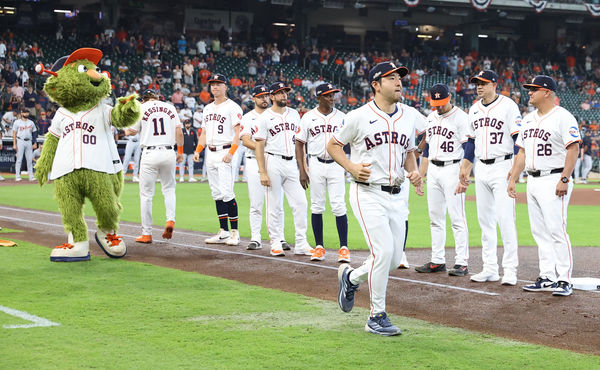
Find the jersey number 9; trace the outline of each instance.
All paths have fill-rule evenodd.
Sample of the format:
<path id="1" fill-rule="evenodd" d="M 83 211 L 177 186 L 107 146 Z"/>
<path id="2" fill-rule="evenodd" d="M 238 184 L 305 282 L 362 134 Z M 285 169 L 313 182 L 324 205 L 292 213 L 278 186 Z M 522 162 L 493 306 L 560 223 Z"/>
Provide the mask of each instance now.
<path id="1" fill-rule="evenodd" d="M 224 127 L 221 123 L 217 128 L 218 134 L 223 134 L 224 132 Z"/>

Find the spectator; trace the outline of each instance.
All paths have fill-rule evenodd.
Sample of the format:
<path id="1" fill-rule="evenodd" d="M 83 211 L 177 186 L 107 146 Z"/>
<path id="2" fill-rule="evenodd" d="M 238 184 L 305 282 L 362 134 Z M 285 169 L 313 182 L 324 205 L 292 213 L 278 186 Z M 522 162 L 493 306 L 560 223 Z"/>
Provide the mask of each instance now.
<path id="1" fill-rule="evenodd" d="M 185 36 L 186 35 L 181 35 L 179 40 L 177 42 L 178 53 L 182 55 L 184 55 L 186 54 L 187 42 Z"/>
<path id="2" fill-rule="evenodd" d="M 171 99 L 171 103 L 172 101 L 173 105 L 181 109 L 184 107 L 183 100 L 184 95 L 183 94 L 180 90 L 181 89 L 176 89 L 176 91 L 172 94 Z"/>
<path id="3" fill-rule="evenodd" d="M 187 61 L 185 63 L 183 67 L 183 73 L 184 83 L 190 85 L 194 83 L 193 78 L 194 71 L 194 67 L 190 62 L 188 58 L 186 56 Z"/>
<path id="4" fill-rule="evenodd" d="M 126 64 L 124 60 L 121 62 L 118 67 L 118 71 L 121 73 L 125 73 L 129 71 L 129 67 Z"/>
<path id="5" fill-rule="evenodd" d="M 51 123 L 51 121 L 47 116 L 47 115 L 46 111 L 41 111 L 41 112 L 38 119 L 36 123 L 38 128 L 39 136 L 44 135 L 48 132 L 48 129 Z"/>
<path id="6" fill-rule="evenodd" d="M 201 37 L 199 41 L 196 44 L 197 52 L 201 55 L 206 55 L 207 51 L 206 48 L 206 44 L 205 40 Z"/>

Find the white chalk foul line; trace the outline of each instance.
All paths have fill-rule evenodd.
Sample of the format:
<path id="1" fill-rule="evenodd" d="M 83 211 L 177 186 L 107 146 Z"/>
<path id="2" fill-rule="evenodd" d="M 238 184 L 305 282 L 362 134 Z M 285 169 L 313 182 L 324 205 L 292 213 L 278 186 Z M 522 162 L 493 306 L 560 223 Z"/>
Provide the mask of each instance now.
<path id="1" fill-rule="evenodd" d="M 51 326 L 60 326 L 60 324 L 51 321 L 28 313 L 0 305 L 0 311 L 4 312 L 9 315 L 17 317 L 21 319 L 33 322 L 32 324 L 12 325 L 4 325 L 3 328 L 11 329 L 18 328 L 48 327 Z"/>
<path id="2" fill-rule="evenodd" d="M 306 262 L 286 259 L 279 257 L 266 256 L 237 251 L 219 249 L 170 241 L 169 245 L 214 252 L 248 257 L 268 260 L 305 266 L 309 266 L 324 269 L 337 270 L 337 267 L 329 266 Z M 501 295 L 498 293 L 466 288 L 450 285 L 391 276 L 388 276 L 390 280 L 402 281 L 416 284 L 432 286 L 440 288 L 456 290 L 473 293 L 491 296 L 497 296 Z M 63 228 L 62 224 L 58 225 L 59 224 L 31 220 L 13 217 L 4 216 L 0 215 L 0 218 L 56 227 Z M 21 211 L 28 213 L 47 215 L 61 217 L 55 213 L 31 210 L 25 210 L 17 208 L 6 207 L 0 206 L 0 209 L 6 209 L 12 211 Z M 183 232 L 177 232 L 180 234 L 198 236 L 198 233 Z M 135 238 L 136 235 L 127 234 L 119 232 L 120 235 Z M 95 229 L 88 227 L 90 232 L 95 232 Z M 152 229 L 159 230 L 157 227 Z"/>

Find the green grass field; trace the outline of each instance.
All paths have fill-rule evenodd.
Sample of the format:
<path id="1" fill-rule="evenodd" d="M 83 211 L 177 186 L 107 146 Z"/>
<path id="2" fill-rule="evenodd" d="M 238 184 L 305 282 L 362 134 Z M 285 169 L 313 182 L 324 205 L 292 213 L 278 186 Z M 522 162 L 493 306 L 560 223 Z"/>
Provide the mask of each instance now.
<path id="1" fill-rule="evenodd" d="M 0 248 L 0 305 L 53 321 L 61 326 L 8 329 L 3 326 L 29 324 L 26 320 L 0 312 L 0 368 L 7 369 L 139 368 L 144 369 L 171 368 L 311 368 L 443 368 L 454 369 L 519 368 L 588 369 L 600 367 L 600 357 L 586 355 L 519 342 L 396 316 L 390 318 L 404 330 L 403 336 L 386 338 L 364 333 L 363 328 L 368 310 L 357 308 L 347 315 L 340 312 L 336 303 L 243 284 L 237 282 L 135 262 L 96 257 L 85 263 L 48 263 L 48 248 L 20 241 L 16 248 Z"/>
<path id="2" fill-rule="evenodd" d="M 177 183 L 177 227 L 193 230 L 215 233 L 219 227 L 214 203 L 207 183 Z M 56 203 L 53 199 L 52 183 L 41 188 L 36 184 L 0 187 L 0 204 L 58 212 Z M 591 227 L 590 217 L 600 211 L 600 206 L 578 206 L 570 205 L 568 213 L 568 230 L 573 246 L 597 246 L 600 239 L 600 229 Z M 429 247 L 431 242 L 426 197 L 418 197 L 411 188 L 410 203 L 409 231 L 407 243 L 407 247 Z M 123 209 L 122 220 L 136 223 L 140 222 L 139 188 L 137 183 L 126 182 L 122 198 Z M 245 237 L 250 237 L 250 229 L 248 221 L 249 203 L 246 183 L 235 183 L 235 190 L 240 216 L 240 234 Z M 525 246 L 536 245 L 531 235 L 526 204 L 516 204 L 517 228 L 519 244 Z M 475 202 L 467 201 L 466 208 L 469 230 L 469 241 L 471 246 L 481 246 L 481 233 L 477 219 Z M 350 249 L 367 249 L 362 233 L 347 201 L 348 207 L 349 235 L 348 242 Z M 329 206 L 324 216 L 324 236 L 326 249 L 339 247 L 334 215 L 330 211 Z M 164 226 L 165 220 L 164 201 L 158 183 L 154 200 L 154 223 L 160 227 Z M 294 238 L 293 216 L 286 202 L 285 231 L 287 240 L 291 242 Z M 455 246 L 448 219 L 447 224 L 447 246 Z M 310 209 L 309 213 L 308 240 L 314 246 L 314 240 L 310 223 Z M 264 240 L 268 240 L 268 235 L 263 216 L 262 236 Z M 84 211 L 87 216 L 95 216 L 91 206 L 87 204 Z M 517 191 L 525 192 L 525 184 L 518 184 Z M 474 195 L 474 186 L 470 186 L 466 195 Z M 595 185 L 576 185 L 576 188 L 589 187 L 599 187 Z"/>

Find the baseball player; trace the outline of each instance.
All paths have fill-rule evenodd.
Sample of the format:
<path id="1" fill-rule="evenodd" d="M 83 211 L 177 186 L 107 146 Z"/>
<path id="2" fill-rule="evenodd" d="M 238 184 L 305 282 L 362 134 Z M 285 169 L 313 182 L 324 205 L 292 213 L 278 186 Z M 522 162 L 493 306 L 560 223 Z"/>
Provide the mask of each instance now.
<path id="1" fill-rule="evenodd" d="M 188 180 L 190 182 L 194 182 L 198 181 L 194 177 L 194 160 L 193 160 L 195 149 L 198 143 L 198 138 L 196 132 L 197 131 L 193 129 L 191 120 L 187 120 L 184 124 L 184 128 L 182 129 L 183 137 L 183 161 L 179 167 L 179 181 L 184 182 L 185 166 L 187 163 L 189 177 Z"/>
<path id="2" fill-rule="evenodd" d="M 579 171 L 575 171 L 575 179 L 577 183 L 587 184 L 587 177 L 592 167 L 592 151 L 591 134 L 590 130 L 587 130 L 582 138 L 582 142 L 580 152 L 580 156 L 581 160 L 578 159 L 576 166 L 578 166 L 582 161 L 581 172 L 581 178 L 579 178 Z"/>
<path id="3" fill-rule="evenodd" d="M 256 155 L 259 169 L 261 184 L 267 187 L 266 191 L 267 201 L 267 225 L 271 241 L 271 248 L 270 255 L 275 256 L 284 256 L 282 241 L 283 204 L 282 191 L 284 192 L 293 213 L 295 229 L 295 245 L 294 254 L 301 255 L 311 255 L 311 249 L 306 239 L 307 219 L 307 202 L 304 191 L 299 181 L 299 172 L 295 160 L 295 138 L 300 126 L 300 117 L 297 111 L 287 107 L 288 90 L 292 90 L 281 82 L 276 82 L 270 86 L 269 91 L 272 107 L 264 111 L 258 120 L 258 129 L 254 136 L 256 143 Z"/>
<path id="4" fill-rule="evenodd" d="M 264 85 L 256 85 L 252 92 L 254 106 L 253 110 L 245 114 L 242 119 L 242 128 L 240 134 L 241 141 L 246 148 L 245 167 L 245 173 L 247 174 L 248 192 L 250 203 L 250 211 L 249 216 L 251 232 L 251 240 L 246 248 L 249 250 L 256 250 L 262 248 L 261 237 L 262 213 L 265 197 L 265 187 L 261 184 L 255 152 L 256 143 L 253 139 L 253 135 L 258 129 L 258 121 L 259 117 L 269 106 L 269 97 L 268 88 Z M 282 250 L 290 250 L 289 244 L 282 238 Z M 284 223 L 282 220 L 280 235 L 284 236 L 283 227 Z M 277 211 L 283 216 L 283 209 Z"/>
<path id="5" fill-rule="evenodd" d="M 355 180 L 350 187 L 350 203 L 371 252 L 366 261 L 355 270 L 348 264 L 342 264 L 338 271 L 339 286 L 338 303 L 344 312 L 348 312 L 353 308 L 355 292 L 361 282 L 369 280 L 370 316 L 365 326 L 367 332 L 388 336 L 401 334 L 401 330 L 390 322 L 385 311 L 385 299 L 389 272 L 400 265 L 403 252 L 406 226 L 402 214 L 406 205 L 400 195 L 401 187 L 410 185 L 405 181 L 404 168 L 409 172 L 408 179 L 415 187 L 419 195 L 423 195 L 421 178 L 418 171 L 414 153 L 415 147 L 415 121 L 425 119 L 418 111 L 406 105 L 398 103 L 402 97 L 402 78 L 409 73 L 406 67 L 397 67 L 388 61 L 376 64 L 369 72 L 369 78 L 375 99 L 346 115 L 343 127 L 334 135 L 326 147 L 331 157 L 351 174 Z M 351 159 L 346 157 L 342 147 L 349 142 L 351 148 Z"/>
<path id="6" fill-rule="evenodd" d="M 227 78 L 221 74 L 214 74 L 209 81 L 210 88 L 215 100 L 204 108 L 202 130 L 193 160 L 198 162 L 200 153 L 206 146 L 208 150 L 205 157 L 208 180 L 212 195 L 215 202 L 220 225 L 220 230 L 216 235 L 205 240 L 209 244 L 223 243 L 234 246 L 239 244 L 238 219 L 238 210 L 233 189 L 234 182 L 232 160 L 239 145 L 239 139 L 240 125 L 243 112 L 239 105 L 227 97 Z M 229 232 L 228 219 L 231 226 L 231 232 Z"/>
<path id="7" fill-rule="evenodd" d="M 446 212 L 449 212 L 455 243 L 455 266 L 447 273 L 452 276 L 464 276 L 468 274 L 468 231 L 465 213 L 465 193 L 454 194 L 459 180 L 460 161 L 464 156 L 463 146 L 467 140 L 468 115 L 461 109 L 452 105 L 450 101 L 451 97 L 448 87 L 442 84 L 436 84 L 430 89 L 431 105 L 435 109 L 427 118 L 427 127 L 425 133 L 426 145 L 420 168 L 420 174 L 423 178 L 427 174 L 427 198 L 431 229 L 432 247 L 432 256 L 430 262 L 415 268 L 417 272 L 430 273 L 441 271 L 446 271 L 445 258 L 446 226 Z"/>
<path id="8" fill-rule="evenodd" d="M 555 105 L 556 82 L 550 77 L 538 74 L 531 83 L 522 86 L 529 90 L 529 103 L 537 109 L 524 117 L 516 144 L 520 147 L 511 172 L 507 191 L 510 198 L 516 198 L 515 184 L 521 171 L 525 168 L 529 175 L 527 183 L 527 201 L 531 230 L 538 247 L 540 275 L 534 283 L 523 287 L 527 291 L 551 291 L 554 296 L 568 296 L 572 294 L 571 274 L 573 266 L 572 250 L 567 228 L 567 209 L 573 186 L 570 180 L 578 154 L 581 138 L 576 119 L 566 109 Z"/>
<path id="9" fill-rule="evenodd" d="M 133 155 L 134 166 L 133 171 L 133 175 L 132 182 L 139 182 L 139 178 L 138 176 L 139 172 L 140 158 L 141 154 L 140 137 L 139 133 L 134 135 L 130 135 L 126 137 L 127 141 L 124 155 L 123 159 L 123 163 L 125 171 L 124 176 L 128 170 L 130 161 Z"/>
<path id="10" fill-rule="evenodd" d="M 183 159 L 183 135 L 179 118 L 173 105 L 159 100 L 159 94 L 153 90 L 146 90 L 142 96 L 141 112 L 143 117 L 130 129 L 126 129 L 126 134 L 131 135 L 139 133 L 142 152 L 140 164 L 139 186 L 140 194 L 142 229 L 142 235 L 136 238 L 136 242 L 143 243 L 152 243 L 152 203 L 157 179 L 159 177 L 164 198 L 166 213 L 166 224 L 162 237 L 166 239 L 171 239 L 175 223 L 176 199 L 175 187 L 176 183 L 175 174 L 176 163 L 181 163 Z M 174 144 L 177 144 L 177 155 L 174 150 Z"/>
<path id="11" fill-rule="evenodd" d="M 517 284 L 518 248 L 515 220 L 515 202 L 504 190 L 508 184 L 507 174 L 512 166 L 516 138 L 519 131 L 521 118 L 518 106 L 512 99 L 496 93 L 498 75 L 492 70 L 484 70 L 470 79 L 471 83 L 476 83 L 479 100 L 469 109 L 469 120 L 464 158 L 461 164 L 457 193 L 465 192 L 469 184 L 469 179 L 473 164 L 473 155 L 479 159 L 475 178 L 477 214 L 482 233 L 482 249 L 483 271 L 470 277 L 473 282 L 500 281 L 498 270 L 497 251 L 497 236 L 496 225 L 499 225 L 504 247 L 502 265 L 504 274 L 500 284 L 513 286 Z"/>
<path id="12" fill-rule="evenodd" d="M 1 123 L 0 125 L 0 152 L 3 148 L 3 140 L 2 142 L 3 134 L 3 129 Z M 0 181 L 4 181 L 5 179 L 1 174 L 0 177 Z M 1 231 L 1 227 L 0 229 Z"/>
<path id="13" fill-rule="evenodd" d="M 346 213 L 345 192 L 345 170 L 327 154 L 326 145 L 334 134 L 342 126 L 345 114 L 334 108 L 334 99 L 335 93 L 341 91 L 329 83 L 322 83 L 315 88 L 318 106 L 305 114 L 301 119 L 299 132 L 296 136 L 296 158 L 298 163 L 300 183 L 305 190 L 310 183 L 311 213 L 312 227 L 316 245 L 311 257 L 312 261 L 322 261 L 325 257 L 325 250 L 323 246 L 323 215 L 328 190 L 331 208 L 336 220 L 336 224 L 341 247 L 338 252 L 338 262 L 350 262 L 350 253 L 347 247 L 348 222 Z M 309 174 L 305 165 L 305 146 L 309 156 L 308 163 Z"/>
<path id="14" fill-rule="evenodd" d="M 32 161 L 33 155 L 33 151 L 36 147 L 37 133 L 37 129 L 33 121 L 29 119 L 29 110 L 26 108 L 22 108 L 19 118 L 13 122 L 13 147 L 16 153 L 15 174 L 16 172 L 15 181 L 21 181 L 21 168 L 23 156 L 25 156 L 27 163 L 27 168 L 30 181 L 35 181 L 33 173 L 33 166 Z"/>

